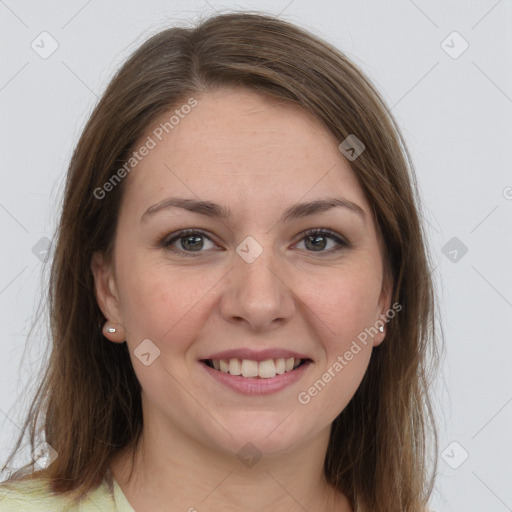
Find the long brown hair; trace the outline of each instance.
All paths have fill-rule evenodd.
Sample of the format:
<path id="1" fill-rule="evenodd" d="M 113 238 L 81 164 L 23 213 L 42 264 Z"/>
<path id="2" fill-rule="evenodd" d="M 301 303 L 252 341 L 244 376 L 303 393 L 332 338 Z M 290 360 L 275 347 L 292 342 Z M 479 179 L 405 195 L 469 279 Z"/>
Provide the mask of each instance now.
<path id="1" fill-rule="evenodd" d="M 315 115 L 339 143 L 352 133 L 365 144 L 365 150 L 350 164 L 373 208 L 384 251 L 386 269 L 393 278 L 393 300 L 404 308 L 388 325 L 384 342 L 374 349 L 367 372 L 353 399 L 334 421 L 324 465 L 326 479 L 347 495 L 356 510 L 415 512 L 423 510 L 432 491 L 436 465 L 437 439 L 429 394 L 429 388 L 439 356 L 434 294 L 425 235 L 420 220 L 421 207 L 411 159 L 395 120 L 368 78 L 341 52 L 310 33 L 287 22 L 268 15 L 245 12 L 218 15 L 202 21 L 195 27 L 174 27 L 158 33 L 145 42 L 116 73 L 91 116 L 79 140 L 70 163 L 49 286 L 49 305 L 52 345 L 48 364 L 23 426 L 23 434 L 29 429 L 31 448 L 42 438 L 59 454 L 55 461 L 42 471 L 33 471 L 33 464 L 26 464 L 8 480 L 46 478 L 54 492 L 67 493 L 77 501 L 109 475 L 108 466 L 113 455 L 126 445 L 135 448 L 143 427 L 140 385 L 133 370 L 126 344 L 108 343 L 100 329 L 105 320 L 95 299 L 91 260 L 94 251 L 103 251 L 110 258 L 124 182 L 118 183 L 100 200 L 97 193 L 129 158 L 135 142 L 146 133 L 156 118 L 195 95 L 224 86 L 248 87 L 265 95 L 290 100 Z M 8 461 L 19 451 L 22 434 Z"/>

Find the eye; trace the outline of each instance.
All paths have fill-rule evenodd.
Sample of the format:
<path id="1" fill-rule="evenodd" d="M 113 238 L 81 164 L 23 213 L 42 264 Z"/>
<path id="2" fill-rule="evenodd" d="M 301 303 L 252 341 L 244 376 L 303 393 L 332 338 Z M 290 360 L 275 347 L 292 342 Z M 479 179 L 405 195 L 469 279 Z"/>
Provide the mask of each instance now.
<path id="1" fill-rule="evenodd" d="M 304 233 L 302 238 L 299 243 L 304 241 L 304 245 L 308 252 L 316 252 L 331 253 L 342 249 L 348 247 L 348 243 L 335 233 L 327 229 L 317 228 L 315 229 L 309 230 Z M 331 245 L 329 248 L 329 239 L 331 241 Z"/>
<path id="2" fill-rule="evenodd" d="M 170 238 L 166 237 L 162 242 L 162 246 L 174 252 L 184 252 L 188 253 L 195 252 L 203 252 L 202 249 L 205 248 L 205 241 L 209 242 L 212 247 L 208 247 L 206 243 L 206 249 L 213 248 L 215 245 L 207 235 L 200 230 L 194 229 L 183 229 L 171 235 Z M 176 243 L 178 243 L 178 247 L 176 247 Z"/>

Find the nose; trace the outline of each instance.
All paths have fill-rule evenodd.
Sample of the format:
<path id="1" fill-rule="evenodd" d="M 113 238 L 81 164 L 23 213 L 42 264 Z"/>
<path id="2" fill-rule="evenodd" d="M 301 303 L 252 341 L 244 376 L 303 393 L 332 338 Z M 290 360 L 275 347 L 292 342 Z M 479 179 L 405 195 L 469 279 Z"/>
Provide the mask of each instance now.
<path id="1" fill-rule="evenodd" d="M 227 283 L 221 301 L 221 313 L 223 318 L 230 323 L 244 324 L 254 331 L 260 332 L 272 330 L 285 323 L 292 317 L 296 310 L 294 295 L 288 284 L 282 265 L 277 265 L 270 248 L 265 248 L 260 256 L 250 263 L 246 261 L 236 253 L 234 260 L 234 268 L 226 275 Z"/>

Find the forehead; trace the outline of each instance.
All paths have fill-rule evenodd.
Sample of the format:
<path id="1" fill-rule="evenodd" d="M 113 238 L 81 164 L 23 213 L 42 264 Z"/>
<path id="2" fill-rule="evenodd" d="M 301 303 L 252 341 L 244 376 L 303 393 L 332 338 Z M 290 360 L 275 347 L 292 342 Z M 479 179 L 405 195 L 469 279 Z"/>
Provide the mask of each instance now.
<path id="1" fill-rule="evenodd" d="M 358 203 L 365 209 L 369 208 L 363 192 L 348 162 L 338 150 L 338 144 L 324 126 L 310 113 L 288 101 L 265 97 L 248 89 L 222 89 L 193 96 L 198 103 L 194 108 L 183 110 L 179 117 L 174 117 L 172 127 L 169 120 L 175 111 L 181 109 L 179 104 L 154 121 L 135 146 L 135 151 L 151 137 L 155 145 L 140 161 L 127 178 L 124 203 L 139 211 L 164 198 L 174 195 L 186 196 L 197 199 L 207 199 L 231 205 L 249 206 L 287 204 L 338 193 L 350 200 Z"/>

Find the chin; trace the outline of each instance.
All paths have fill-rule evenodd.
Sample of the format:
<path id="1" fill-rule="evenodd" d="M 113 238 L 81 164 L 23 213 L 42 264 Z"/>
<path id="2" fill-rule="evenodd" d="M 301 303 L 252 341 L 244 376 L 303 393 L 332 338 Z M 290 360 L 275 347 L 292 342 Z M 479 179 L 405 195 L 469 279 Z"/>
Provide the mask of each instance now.
<path id="1" fill-rule="evenodd" d="M 256 453 L 267 456 L 275 456 L 288 452 L 305 440 L 306 434 L 304 423 L 296 418 L 292 420 L 294 414 L 289 411 L 268 413 L 255 412 L 251 414 L 245 412 L 241 418 L 223 424 L 226 429 L 232 436 L 223 431 L 222 439 L 219 444 L 220 448 L 238 455 L 242 452 L 252 450 Z"/>

